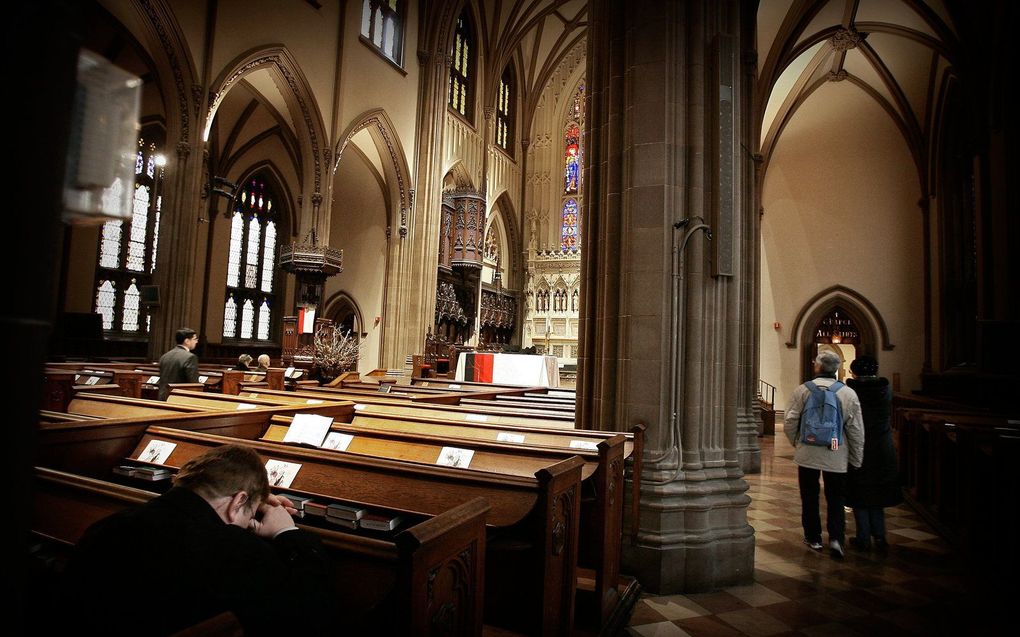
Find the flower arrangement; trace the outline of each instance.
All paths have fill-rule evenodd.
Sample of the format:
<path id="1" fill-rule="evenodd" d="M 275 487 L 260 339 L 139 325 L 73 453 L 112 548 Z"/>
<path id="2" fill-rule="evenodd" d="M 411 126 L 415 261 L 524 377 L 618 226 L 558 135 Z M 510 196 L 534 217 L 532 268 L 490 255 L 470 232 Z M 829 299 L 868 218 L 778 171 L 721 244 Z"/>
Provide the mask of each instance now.
<path id="1" fill-rule="evenodd" d="M 361 342 L 349 331 L 343 332 L 334 325 L 328 325 L 320 328 L 314 336 L 314 348 L 315 362 L 323 379 L 331 379 L 344 372 L 355 369 L 360 353 Z"/>

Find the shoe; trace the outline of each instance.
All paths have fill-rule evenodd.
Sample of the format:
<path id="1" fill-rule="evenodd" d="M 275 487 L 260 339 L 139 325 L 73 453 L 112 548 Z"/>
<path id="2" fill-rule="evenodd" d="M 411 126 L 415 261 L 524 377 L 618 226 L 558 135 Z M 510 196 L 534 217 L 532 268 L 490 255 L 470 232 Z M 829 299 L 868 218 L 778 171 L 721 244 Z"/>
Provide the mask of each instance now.
<path id="1" fill-rule="evenodd" d="M 830 552 L 833 558 L 842 559 L 845 555 L 845 553 L 842 544 L 837 540 L 830 540 Z"/>
<path id="2" fill-rule="evenodd" d="M 870 549 L 870 543 L 866 544 L 860 543 L 856 537 L 852 537 L 848 539 L 848 544 L 850 548 L 861 551 L 866 551 Z"/>
<path id="3" fill-rule="evenodd" d="M 823 547 L 822 543 L 817 540 L 812 540 L 804 539 L 804 543 L 812 549 L 818 551 L 820 551 Z"/>
<path id="4" fill-rule="evenodd" d="M 876 536 L 873 541 L 876 551 L 882 554 L 888 553 L 888 542 L 884 537 L 880 538 Z"/>

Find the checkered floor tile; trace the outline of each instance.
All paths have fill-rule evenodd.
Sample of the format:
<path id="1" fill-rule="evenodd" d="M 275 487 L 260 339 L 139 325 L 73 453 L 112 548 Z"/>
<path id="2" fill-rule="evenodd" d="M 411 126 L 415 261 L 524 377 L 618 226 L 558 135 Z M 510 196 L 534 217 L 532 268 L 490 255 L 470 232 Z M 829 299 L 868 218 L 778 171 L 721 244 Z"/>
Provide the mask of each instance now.
<path id="1" fill-rule="evenodd" d="M 746 476 L 752 500 L 747 518 L 756 531 L 754 583 L 704 594 L 643 596 L 634 609 L 626 634 L 643 637 L 816 635 L 820 637 L 902 635 L 988 635 L 1015 634 L 1004 626 L 983 592 L 985 582 L 977 580 L 960 557 L 906 504 L 886 510 L 889 549 L 886 554 L 850 549 L 844 560 L 833 560 L 827 551 L 814 552 L 803 544 L 796 468 L 792 461 L 793 450 L 780 429 L 775 437 L 762 437 L 762 473 Z M 847 537 L 854 533 L 853 515 L 847 514 Z M 825 519 L 823 496 L 821 520 Z"/>

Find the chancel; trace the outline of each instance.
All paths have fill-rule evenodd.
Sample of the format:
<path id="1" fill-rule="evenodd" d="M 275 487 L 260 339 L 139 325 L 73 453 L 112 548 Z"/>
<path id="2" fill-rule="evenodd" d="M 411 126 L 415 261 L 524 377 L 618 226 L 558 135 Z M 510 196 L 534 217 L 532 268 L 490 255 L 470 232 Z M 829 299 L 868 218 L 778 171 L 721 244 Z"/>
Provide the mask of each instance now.
<path id="1" fill-rule="evenodd" d="M 47 0 L 10 9 L 9 31 L 19 107 L 13 133 L 16 286 L 5 311 L 12 371 L 16 591 L 30 632 L 60 630 L 64 567 L 88 526 L 166 493 L 184 464 L 226 444 L 254 450 L 266 465 L 272 494 L 290 499 L 296 524 L 322 542 L 336 589 L 332 608 L 293 608 L 295 633 L 305 612 L 327 613 L 337 634 L 480 635 L 950 634 L 1002 629 L 999 583 L 1017 575 L 1016 514 L 1020 373 L 1016 370 L 1020 228 L 1013 177 L 1016 120 L 1006 108 L 1010 30 L 1018 18 L 1014 2 L 939 0 L 421 0 L 301 1 Z M 857 358 L 875 361 L 893 391 L 886 424 L 867 403 L 864 427 L 893 437 L 902 503 L 887 508 L 882 546 L 831 552 L 802 529 L 802 503 L 783 413 L 819 358 L 840 363 L 826 377 L 848 381 Z M 198 334 L 198 382 L 167 381 L 156 363 L 185 325 Z M 244 625 L 229 604 L 203 610 L 189 634 L 224 634 Z M 136 556 L 149 583 L 173 573 Z M 246 355 L 260 365 L 232 369 Z"/>

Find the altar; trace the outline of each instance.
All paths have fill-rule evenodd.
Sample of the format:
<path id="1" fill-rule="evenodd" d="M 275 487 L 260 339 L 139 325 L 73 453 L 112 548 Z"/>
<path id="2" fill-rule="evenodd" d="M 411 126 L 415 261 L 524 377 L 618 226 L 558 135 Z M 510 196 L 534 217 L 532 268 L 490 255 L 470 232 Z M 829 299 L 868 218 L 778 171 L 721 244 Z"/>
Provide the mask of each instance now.
<path id="1" fill-rule="evenodd" d="M 457 381 L 468 381 L 529 386 L 560 387 L 558 360 L 555 356 L 500 353 L 482 353 L 460 352 L 455 376 Z"/>

